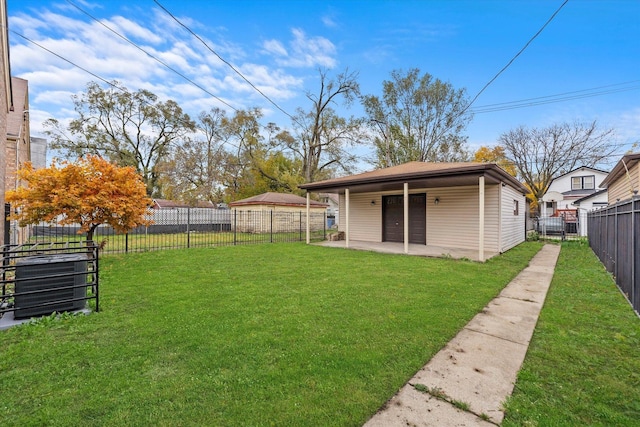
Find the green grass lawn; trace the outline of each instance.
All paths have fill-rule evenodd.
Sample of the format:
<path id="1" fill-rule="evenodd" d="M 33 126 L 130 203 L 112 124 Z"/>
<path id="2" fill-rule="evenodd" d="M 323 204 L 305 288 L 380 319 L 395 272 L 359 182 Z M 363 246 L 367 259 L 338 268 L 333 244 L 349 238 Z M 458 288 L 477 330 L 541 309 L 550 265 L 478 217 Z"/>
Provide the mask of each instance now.
<path id="1" fill-rule="evenodd" d="M 49 320 L 0 332 L 0 400 L 2 425 L 305 425 L 360 426 L 507 284 L 540 248 L 540 243 L 527 243 L 485 263 L 380 254 L 290 243 L 180 250 L 105 256 L 101 261 L 101 313 Z"/>
<path id="2" fill-rule="evenodd" d="M 593 426 L 640 426 L 640 321 L 619 291 L 612 279 L 586 243 L 568 242 L 563 245 L 552 283 L 526 358 L 518 377 L 514 392 L 508 403 L 504 426 Z"/>

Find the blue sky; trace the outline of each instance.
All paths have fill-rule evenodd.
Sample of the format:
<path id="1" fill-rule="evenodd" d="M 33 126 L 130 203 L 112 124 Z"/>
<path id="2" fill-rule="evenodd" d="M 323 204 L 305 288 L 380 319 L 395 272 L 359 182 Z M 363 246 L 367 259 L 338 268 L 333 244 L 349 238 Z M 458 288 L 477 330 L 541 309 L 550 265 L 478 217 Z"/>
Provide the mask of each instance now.
<path id="1" fill-rule="evenodd" d="M 318 92 L 318 67 L 326 68 L 331 76 L 346 69 L 358 72 L 362 94 L 381 95 L 382 84 L 392 70 L 418 68 L 467 91 L 470 99 L 509 62 L 561 5 L 564 0 L 508 1 L 455 0 L 447 1 L 240 1 L 158 0 L 164 6 L 291 115 L 297 107 L 310 108 L 306 93 Z M 87 82 L 97 79 L 21 37 L 26 37 L 107 80 L 118 80 L 131 90 L 147 88 L 164 99 L 173 98 L 192 116 L 216 106 L 232 111 L 211 96 L 182 79 L 75 8 L 73 3 L 165 62 L 235 108 L 261 107 L 265 113 L 263 123 L 274 122 L 285 129 L 291 122 L 151 0 L 94 2 L 83 0 L 8 0 L 11 58 L 12 74 L 29 80 L 32 134 L 40 137 L 44 120 L 51 117 L 64 121 L 74 117 L 71 95 L 84 91 Z M 613 127 L 617 132 L 612 144 L 622 144 L 621 154 L 640 138 L 640 0 L 570 0 L 528 48 L 487 88 L 472 106 L 476 113 L 466 132 L 471 151 L 482 145 L 495 145 L 500 135 L 520 125 L 542 127 L 565 121 L 599 122 L 602 127 Z M 576 99 L 482 113 L 482 106 L 561 94 L 544 100 L 572 97 Z M 363 115 L 360 105 L 340 109 L 343 115 Z"/>

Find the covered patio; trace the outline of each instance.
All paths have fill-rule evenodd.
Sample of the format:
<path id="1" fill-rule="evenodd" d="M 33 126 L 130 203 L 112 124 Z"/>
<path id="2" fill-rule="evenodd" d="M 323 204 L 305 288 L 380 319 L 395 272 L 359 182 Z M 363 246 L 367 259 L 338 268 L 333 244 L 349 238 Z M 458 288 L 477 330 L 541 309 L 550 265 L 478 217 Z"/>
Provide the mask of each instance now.
<path id="1" fill-rule="evenodd" d="M 408 162 L 404 164 L 354 175 L 301 185 L 298 187 L 307 191 L 307 204 L 310 205 L 310 192 L 338 193 L 340 214 L 339 231 L 344 233 L 344 240 L 325 244 L 330 246 L 423 256 L 463 258 L 482 262 L 517 245 L 525 240 L 526 187 L 497 165 L 471 162 L 453 163 Z"/>

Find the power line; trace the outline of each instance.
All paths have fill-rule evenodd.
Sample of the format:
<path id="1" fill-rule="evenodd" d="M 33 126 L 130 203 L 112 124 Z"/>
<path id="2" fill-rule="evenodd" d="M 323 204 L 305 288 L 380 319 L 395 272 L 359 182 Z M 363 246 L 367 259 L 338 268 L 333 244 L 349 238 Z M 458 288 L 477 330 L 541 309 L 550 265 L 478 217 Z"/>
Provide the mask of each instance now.
<path id="1" fill-rule="evenodd" d="M 562 93 L 558 94 L 500 103 L 483 105 L 470 110 L 475 114 L 509 110 L 553 103 L 605 95 L 613 93 L 618 93 L 640 89 L 640 85 L 619 88 L 606 90 L 598 90 L 612 87 L 626 85 L 633 83 L 640 82 L 639 80 L 623 83 L 604 86 L 594 88 Z"/>
<path id="2" fill-rule="evenodd" d="M 12 33 L 20 37 L 29 42 L 53 55 L 75 67 L 85 72 L 111 86 L 125 93 L 129 93 L 126 89 L 122 88 L 89 70 L 64 57 L 29 38 L 19 33 L 14 30 L 8 30 Z"/>
<path id="3" fill-rule="evenodd" d="M 199 36 L 193 31 L 185 24 L 183 23 L 161 4 L 158 0 L 153 0 L 157 5 L 174 20 L 197 39 L 211 52 L 219 59 L 228 66 L 246 82 L 262 96 L 279 110 L 291 119 L 295 121 L 295 118 L 281 107 L 265 94 L 250 81 L 238 70 L 229 62 L 223 58 L 214 50 Z"/>
<path id="4" fill-rule="evenodd" d="M 546 27 L 555 17 L 560 11 L 568 2 L 570 0 L 565 0 L 562 4 L 552 15 L 533 37 L 531 37 L 521 50 L 484 86 L 475 96 L 469 104 L 465 108 L 461 114 L 462 114 L 471 107 L 471 106 L 485 90 L 490 84 L 497 79 L 499 75 L 503 73 L 515 60 L 519 56 L 520 56 L 533 41 Z"/>
<path id="5" fill-rule="evenodd" d="M 99 80 L 127 95 L 133 95 L 130 91 L 123 87 L 119 86 L 112 81 L 110 81 L 70 60 L 51 50 L 29 38 L 19 33 L 14 30 L 8 30 L 12 33 L 33 44 L 43 50 L 51 54 L 77 68 L 85 72 Z M 162 113 L 156 105 L 152 104 L 145 100 L 141 100 L 147 105 L 153 108 Z M 183 124 L 187 125 L 191 125 L 191 122 L 187 120 L 183 120 L 181 116 L 177 119 Z"/>
<path id="6" fill-rule="evenodd" d="M 238 110 L 227 102 L 212 93 L 180 72 L 170 66 L 166 63 L 145 50 L 138 45 L 87 12 L 69 0 L 65 1 L 104 27 L 123 40 L 130 44 L 167 68 L 201 90 L 219 101 L 231 109 L 237 112 Z"/>

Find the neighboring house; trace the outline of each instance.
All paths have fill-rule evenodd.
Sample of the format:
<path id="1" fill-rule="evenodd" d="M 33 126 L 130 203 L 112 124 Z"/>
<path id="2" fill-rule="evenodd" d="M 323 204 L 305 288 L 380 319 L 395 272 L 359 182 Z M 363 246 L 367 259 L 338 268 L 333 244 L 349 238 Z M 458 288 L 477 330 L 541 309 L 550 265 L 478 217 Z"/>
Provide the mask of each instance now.
<path id="1" fill-rule="evenodd" d="M 412 162 L 356 175 L 299 185 L 309 192 L 331 192 L 339 195 L 341 219 L 338 230 L 345 232 L 345 246 L 349 247 L 350 240 L 369 242 L 404 242 L 404 252 L 409 254 L 409 244 L 453 248 L 469 249 L 477 252 L 477 259 L 482 261 L 517 245 L 525 240 L 526 188 L 512 176 L 495 164 L 473 163 L 441 163 Z"/>
<path id="2" fill-rule="evenodd" d="M 261 233 L 286 231 L 291 230 L 293 223 L 299 223 L 301 227 L 306 228 L 306 221 L 307 199 L 293 194 L 269 192 L 229 203 L 229 207 L 234 211 L 234 219 L 237 231 Z M 325 216 L 328 204 L 309 199 L 310 225 L 311 230 L 322 230 L 325 226 Z"/>
<path id="3" fill-rule="evenodd" d="M 607 189 L 602 189 L 589 195 L 583 197 L 574 201 L 573 204 L 577 209 L 586 211 L 590 211 L 604 207 L 608 206 L 608 193 Z"/>
<path id="4" fill-rule="evenodd" d="M 583 236 L 587 236 L 586 217 L 587 212 L 593 208 L 607 206 L 607 192 L 601 185 L 608 172 L 586 166 L 582 166 L 566 173 L 554 179 L 542 199 L 541 212 L 541 217 L 563 217 L 566 224 L 565 232 L 577 233 Z"/>
<path id="5" fill-rule="evenodd" d="M 13 102 L 12 107 L 7 116 L 7 131 L 6 142 L 4 151 L 5 159 L 5 179 L 4 183 L 5 191 L 14 190 L 18 188 L 21 184 L 16 177 L 17 170 L 23 166 L 25 162 L 31 161 L 31 143 L 29 123 L 29 114 L 28 81 L 20 78 L 11 77 L 12 98 Z M 10 226 L 9 239 L 12 244 L 21 244 L 26 238 L 26 229 L 18 226 L 17 221 L 11 221 Z"/>
<path id="6" fill-rule="evenodd" d="M 324 203 L 328 205 L 327 212 L 327 224 L 329 227 L 338 226 L 339 222 L 339 198 L 337 194 L 329 193 L 320 193 L 319 196 L 320 202 Z"/>
<path id="7" fill-rule="evenodd" d="M 0 0 L 0 141 L 7 141 L 7 123 L 8 113 L 13 109 L 9 57 L 9 43 L 8 30 L 7 7 L 5 0 Z M 0 152 L 0 203 L 5 209 L 5 218 L 8 213 L 7 211 L 8 207 L 5 203 L 5 186 L 7 162 L 3 147 Z M 10 239 L 9 228 L 4 218 L 0 223 L 0 235 L 3 239 L 3 243 L 8 244 Z"/>
<path id="8" fill-rule="evenodd" d="M 605 188 L 608 190 L 608 200 L 609 204 L 613 204 L 631 199 L 638 194 L 640 187 L 640 153 L 626 154 L 614 167 L 601 184 Z"/>
<path id="9" fill-rule="evenodd" d="M 547 191 L 542 198 L 544 203 L 541 207 L 541 216 L 558 216 L 558 211 L 575 210 L 574 202 L 587 196 L 590 196 L 603 190 L 601 183 L 607 176 L 608 172 L 588 167 L 582 166 L 564 174 L 556 178 L 551 182 Z M 601 198 L 606 201 L 606 196 Z"/>

